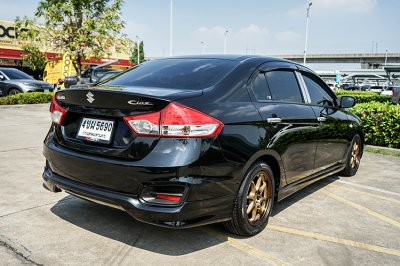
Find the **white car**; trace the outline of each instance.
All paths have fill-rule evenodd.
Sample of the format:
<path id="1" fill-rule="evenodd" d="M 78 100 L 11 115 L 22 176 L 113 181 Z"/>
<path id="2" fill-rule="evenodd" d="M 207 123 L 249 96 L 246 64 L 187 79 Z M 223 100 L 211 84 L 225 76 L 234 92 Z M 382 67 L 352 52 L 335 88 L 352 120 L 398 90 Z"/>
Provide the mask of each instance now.
<path id="1" fill-rule="evenodd" d="M 374 86 L 370 87 L 369 91 L 373 92 L 380 93 L 386 89 L 388 87 L 386 86 Z"/>
<path id="2" fill-rule="evenodd" d="M 393 94 L 393 87 L 388 87 L 384 89 L 380 94 L 380 96 L 392 96 Z"/>
<path id="3" fill-rule="evenodd" d="M 336 83 L 330 82 L 326 82 L 326 83 L 329 87 L 331 90 L 336 90 L 337 88 Z"/>

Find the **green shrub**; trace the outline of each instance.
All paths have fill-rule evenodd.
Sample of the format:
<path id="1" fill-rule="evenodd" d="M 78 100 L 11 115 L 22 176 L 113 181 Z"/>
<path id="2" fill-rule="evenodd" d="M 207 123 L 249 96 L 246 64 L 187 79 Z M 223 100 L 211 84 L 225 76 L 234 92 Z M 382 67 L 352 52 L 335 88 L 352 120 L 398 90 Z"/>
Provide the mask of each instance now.
<path id="1" fill-rule="evenodd" d="M 363 127 L 366 134 L 365 138 L 366 144 L 389 147 L 396 148 L 400 148 L 400 105 L 395 105 L 388 103 L 370 102 L 372 103 L 366 103 L 358 104 L 351 109 L 355 114 L 361 118 Z"/>
<path id="2" fill-rule="evenodd" d="M 342 90 L 338 90 L 334 92 L 339 98 L 342 96 L 350 96 L 355 98 L 357 103 L 361 103 L 378 102 L 386 103 L 387 102 L 391 102 L 391 97 L 389 96 L 380 96 L 378 93 L 365 91 L 352 91 Z"/>
<path id="3" fill-rule="evenodd" d="M 12 96 L 0 97 L 0 105 L 5 105 L 24 104 L 31 104 L 48 103 L 51 101 L 52 97 L 55 94 L 51 93 L 31 92 L 33 93 L 22 93 Z"/>

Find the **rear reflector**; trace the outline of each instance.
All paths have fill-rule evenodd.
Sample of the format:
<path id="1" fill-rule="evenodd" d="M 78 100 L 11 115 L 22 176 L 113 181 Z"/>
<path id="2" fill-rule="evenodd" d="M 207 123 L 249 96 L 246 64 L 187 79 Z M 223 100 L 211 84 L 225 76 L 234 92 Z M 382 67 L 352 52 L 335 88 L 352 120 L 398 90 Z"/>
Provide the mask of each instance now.
<path id="1" fill-rule="evenodd" d="M 193 109 L 176 103 L 171 103 L 161 111 L 142 115 L 124 117 L 124 119 L 136 135 L 142 136 L 165 137 L 201 138 L 209 138 L 217 136 L 221 132 L 223 125 L 219 120 Z"/>
<path id="2" fill-rule="evenodd" d="M 156 193 L 155 198 L 158 199 L 174 202 L 179 202 L 181 198 L 180 196 L 171 195 L 165 194 L 157 194 Z"/>
<path id="3" fill-rule="evenodd" d="M 57 103 L 56 97 L 55 94 L 52 98 L 52 99 L 50 107 L 51 118 L 54 123 L 61 125 L 67 113 L 67 110 L 63 108 Z"/>

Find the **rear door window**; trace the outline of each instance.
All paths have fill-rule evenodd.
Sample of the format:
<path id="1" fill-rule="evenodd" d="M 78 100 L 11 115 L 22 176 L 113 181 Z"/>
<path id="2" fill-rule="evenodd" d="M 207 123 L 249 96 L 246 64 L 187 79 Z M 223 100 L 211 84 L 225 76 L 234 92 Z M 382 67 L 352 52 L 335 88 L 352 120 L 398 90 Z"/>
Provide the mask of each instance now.
<path id="1" fill-rule="evenodd" d="M 265 74 L 268 86 L 271 93 L 272 100 L 278 101 L 291 102 L 303 103 L 303 98 L 297 80 L 293 71 L 287 70 L 280 70 L 267 72 Z"/>
<path id="2" fill-rule="evenodd" d="M 271 96 L 264 73 L 259 73 L 253 81 L 252 84 L 252 89 L 255 96 L 258 101 L 271 100 Z"/>

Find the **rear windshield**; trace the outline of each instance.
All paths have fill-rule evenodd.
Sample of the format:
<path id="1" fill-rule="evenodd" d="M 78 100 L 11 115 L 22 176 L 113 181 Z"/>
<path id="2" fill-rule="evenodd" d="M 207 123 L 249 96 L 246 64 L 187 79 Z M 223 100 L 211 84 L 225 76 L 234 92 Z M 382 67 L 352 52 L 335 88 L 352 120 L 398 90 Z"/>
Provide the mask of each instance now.
<path id="1" fill-rule="evenodd" d="M 146 62 L 120 75 L 101 85 L 112 86 L 135 86 L 152 87 L 165 88 L 188 89 L 203 89 L 214 85 L 224 77 L 240 63 L 236 61 L 217 59 L 161 59 L 152 61 Z"/>
<path id="2" fill-rule="evenodd" d="M 105 75 L 106 73 L 111 72 L 114 74 L 116 74 L 116 73 L 121 71 L 110 69 L 98 69 L 94 71 L 94 76 L 97 77 L 101 77 Z"/>

